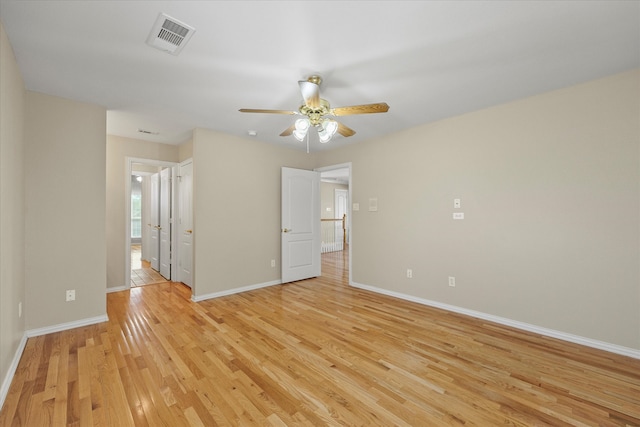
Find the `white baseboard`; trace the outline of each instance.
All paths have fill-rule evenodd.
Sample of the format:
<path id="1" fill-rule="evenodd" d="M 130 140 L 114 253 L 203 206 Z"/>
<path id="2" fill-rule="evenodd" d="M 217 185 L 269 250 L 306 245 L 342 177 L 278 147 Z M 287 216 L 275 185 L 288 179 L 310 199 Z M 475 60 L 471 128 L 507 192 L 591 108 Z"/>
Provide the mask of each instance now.
<path id="1" fill-rule="evenodd" d="M 108 320 L 108 316 L 105 313 L 104 315 L 88 318 L 78 320 L 36 329 L 26 330 L 25 335 L 29 338 L 56 332 L 59 332 L 71 329 L 109 321 Z"/>
<path id="2" fill-rule="evenodd" d="M 110 293 L 123 291 L 131 289 L 129 288 L 131 287 L 124 286 L 121 286 L 117 287 L 107 287 L 106 289 L 106 293 Z"/>
<path id="3" fill-rule="evenodd" d="M 417 303 L 424 305 L 438 308 L 457 313 L 462 314 L 530 332 L 586 346 L 637 359 L 640 359 L 640 350 L 617 345 L 559 331 L 530 324 L 459 307 L 400 293 L 384 289 L 358 283 L 352 281 L 351 286 L 365 290 Z"/>
<path id="4" fill-rule="evenodd" d="M 2 385 L 0 389 L 0 407 L 1 409 L 7 396 L 11 383 L 13 379 L 18 366 L 18 364 L 25 348 L 27 340 L 26 333 L 22 338 L 15 353 L 8 370 L 3 380 Z"/>
<path id="5" fill-rule="evenodd" d="M 268 282 L 252 285 L 242 287 L 208 294 L 198 296 L 192 295 L 191 300 L 194 302 L 200 302 L 206 300 L 235 294 L 249 291 L 267 287 L 282 284 L 281 280 L 276 280 Z"/>

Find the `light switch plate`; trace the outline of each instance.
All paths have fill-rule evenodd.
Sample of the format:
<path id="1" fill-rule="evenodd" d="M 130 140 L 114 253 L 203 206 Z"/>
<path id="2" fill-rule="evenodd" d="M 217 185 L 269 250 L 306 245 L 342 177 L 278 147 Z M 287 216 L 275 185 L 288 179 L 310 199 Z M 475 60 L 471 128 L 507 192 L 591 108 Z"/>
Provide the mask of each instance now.
<path id="1" fill-rule="evenodd" d="M 353 203 L 352 208 L 353 211 L 359 211 L 359 203 Z"/>
<path id="2" fill-rule="evenodd" d="M 454 199 L 454 208 L 461 208 L 461 199 Z"/>
<path id="3" fill-rule="evenodd" d="M 367 209 L 371 212 L 374 212 L 378 210 L 378 199 L 376 198 L 370 198 L 369 201 L 369 209 Z"/>

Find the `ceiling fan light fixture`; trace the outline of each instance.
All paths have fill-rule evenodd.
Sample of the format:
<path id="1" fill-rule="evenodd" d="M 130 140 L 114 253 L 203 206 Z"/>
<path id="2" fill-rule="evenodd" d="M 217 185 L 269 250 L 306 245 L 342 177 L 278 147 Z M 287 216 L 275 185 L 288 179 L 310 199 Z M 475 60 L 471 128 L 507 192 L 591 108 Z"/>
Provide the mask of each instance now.
<path id="1" fill-rule="evenodd" d="M 303 81 L 298 82 L 303 101 L 297 111 L 289 110 L 257 109 L 250 109 L 242 108 L 238 111 L 245 113 L 264 113 L 294 115 L 304 116 L 297 120 L 279 135 L 285 137 L 293 135 L 300 143 L 307 137 L 307 153 L 309 149 L 309 130 L 312 126 L 316 128 L 320 143 L 328 143 L 337 132 L 345 138 L 353 136 L 356 132 L 345 125 L 325 116 L 343 116 L 359 114 L 382 113 L 389 111 L 389 106 L 383 102 L 371 104 L 354 105 L 332 108 L 327 100 L 320 98 L 320 84 L 322 80 L 319 76 L 314 75 Z"/>
<path id="2" fill-rule="evenodd" d="M 338 124 L 335 120 L 325 119 L 323 123 L 323 127 L 327 133 L 329 133 L 332 137 L 336 132 L 338 128 Z"/>
<path id="3" fill-rule="evenodd" d="M 319 137 L 319 141 L 322 143 L 326 143 L 330 141 L 332 137 L 333 136 L 326 131 L 327 130 L 321 129 L 318 133 Z"/>
<path id="4" fill-rule="evenodd" d="M 295 129 L 293 132 L 293 136 L 299 141 L 303 141 L 308 132 L 308 131 L 310 127 L 310 121 L 306 118 L 302 118 L 295 121 Z"/>
<path id="5" fill-rule="evenodd" d="M 318 131 L 319 139 L 321 143 L 325 143 L 329 142 L 338 129 L 338 124 L 336 121 L 325 119 L 321 124 Z"/>
<path id="6" fill-rule="evenodd" d="M 302 142 L 304 139 L 306 135 L 306 132 L 302 132 L 295 130 L 292 134 L 298 141 Z"/>
<path id="7" fill-rule="evenodd" d="M 307 133 L 306 132 L 310 128 L 310 123 L 309 119 L 305 118 L 301 118 L 301 119 L 296 120 L 295 125 L 296 130 Z"/>

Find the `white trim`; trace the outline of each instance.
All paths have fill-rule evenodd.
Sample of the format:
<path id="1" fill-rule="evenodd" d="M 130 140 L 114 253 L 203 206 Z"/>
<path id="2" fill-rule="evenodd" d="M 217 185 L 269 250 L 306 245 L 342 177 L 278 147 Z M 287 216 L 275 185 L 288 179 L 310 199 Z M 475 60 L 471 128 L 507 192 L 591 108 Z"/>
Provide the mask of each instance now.
<path id="1" fill-rule="evenodd" d="M 2 382 L 2 386 L 0 389 L 0 408 L 4 407 L 3 406 L 16 371 L 20 360 L 25 348 L 27 341 L 27 335 L 25 334 L 22 338 L 15 353 L 8 370 L 6 375 Z"/>
<path id="2" fill-rule="evenodd" d="M 192 302 L 199 302 L 210 299 L 231 295 L 263 288 L 282 284 L 282 280 L 276 280 L 274 281 L 266 282 L 258 284 L 246 286 L 218 292 L 197 296 L 193 294 L 191 298 Z"/>
<path id="3" fill-rule="evenodd" d="M 36 329 L 26 330 L 25 335 L 29 338 L 67 330 L 86 326 L 109 321 L 107 314 L 103 315 L 90 318 L 81 319 L 76 321 L 68 322 Z"/>
<path id="4" fill-rule="evenodd" d="M 129 286 L 120 286 L 118 287 L 110 287 L 106 288 L 106 293 L 110 293 L 123 291 L 131 289 L 131 287 Z"/>
<path id="5" fill-rule="evenodd" d="M 489 321 L 522 330 L 549 337 L 556 338 L 561 340 L 586 346 L 637 359 L 640 359 L 640 350 L 609 343 L 567 333 L 530 324 L 477 311 L 438 302 L 379 288 L 350 281 L 350 285 L 357 288 L 429 306 Z"/>

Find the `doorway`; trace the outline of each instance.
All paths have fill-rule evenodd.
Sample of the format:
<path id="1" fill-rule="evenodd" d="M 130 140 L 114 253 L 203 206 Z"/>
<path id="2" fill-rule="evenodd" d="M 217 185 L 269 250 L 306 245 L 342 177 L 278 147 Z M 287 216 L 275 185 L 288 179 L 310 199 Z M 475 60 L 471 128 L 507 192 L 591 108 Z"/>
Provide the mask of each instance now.
<path id="1" fill-rule="evenodd" d="M 178 163 L 136 158 L 126 158 L 126 171 L 127 177 L 125 181 L 126 207 L 125 236 L 125 282 L 130 287 L 162 282 L 173 279 L 170 261 L 171 242 L 176 242 L 175 233 L 171 226 L 171 214 L 175 212 L 174 187 L 175 167 Z M 167 191 L 164 195 L 169 213 L 163 224 L 160 218 L 153 222 L 151 203 L 161 203 L 161 193 L 152 201 L 151 196 L 156 190 L 150 190 L 155 180 L 154 175 L 157 176 L 158 192 L 162 191 L 160 179 L 164 180 Z M 159 248 L 155 255 L 153 240 L 160 246 L 162 239 L 167 253 L 163 259 Z M 140 205 L 137 206 L 134 181 L 140 180 Z M 133 233 L 139 225 L 140 230 L 139 245 L 135 243 L 139 240 Z M 164 261 L 163 271 L 165 278 L 161 275 L 160 267 Z M 157 266 L 152 269 L 154 260 L 157 260 Z M 163 234 L 161 229 L 164 224 L 166 228 Z M 160 177 L 164 169 L 164 177 Z M 152 240 L 154 235 L 156 239 Z"/>
<path id="2" fill-rule="evenodd" d="M 130 287 L 137 287 L 167 281 L 157 270 L 157 257 L 154 259 L 152 248 L 153 244 L 149 237 L 149 229 L 152 222 L 149 206 L 153 204 L 152 190 L 158 190 L 154 178 L 157 167 L 134 164 L 131 179 L 131 267 Z M 153 261 L 156 261 L 156 268 L 152 268 Z"/>
<path id="3" fill-rule="evenodd" d="M 351 234 L 352 214 L 351 203 L 352 197 L 351 162 L 316 169 L 321 175 L 321 218 L 334 220 L 328 221 L 330 232 L 336 239 L 336 244 L 325 245 L 330 249 L 322 252 L 322 274 L 325 275 L 325 267 L 330 266 L 332 272 L 340 271 L 340 275 L 348 276 L 348 283 L 351 284 Z M 344 229 L 341 220 L 344 215 Z"/>

